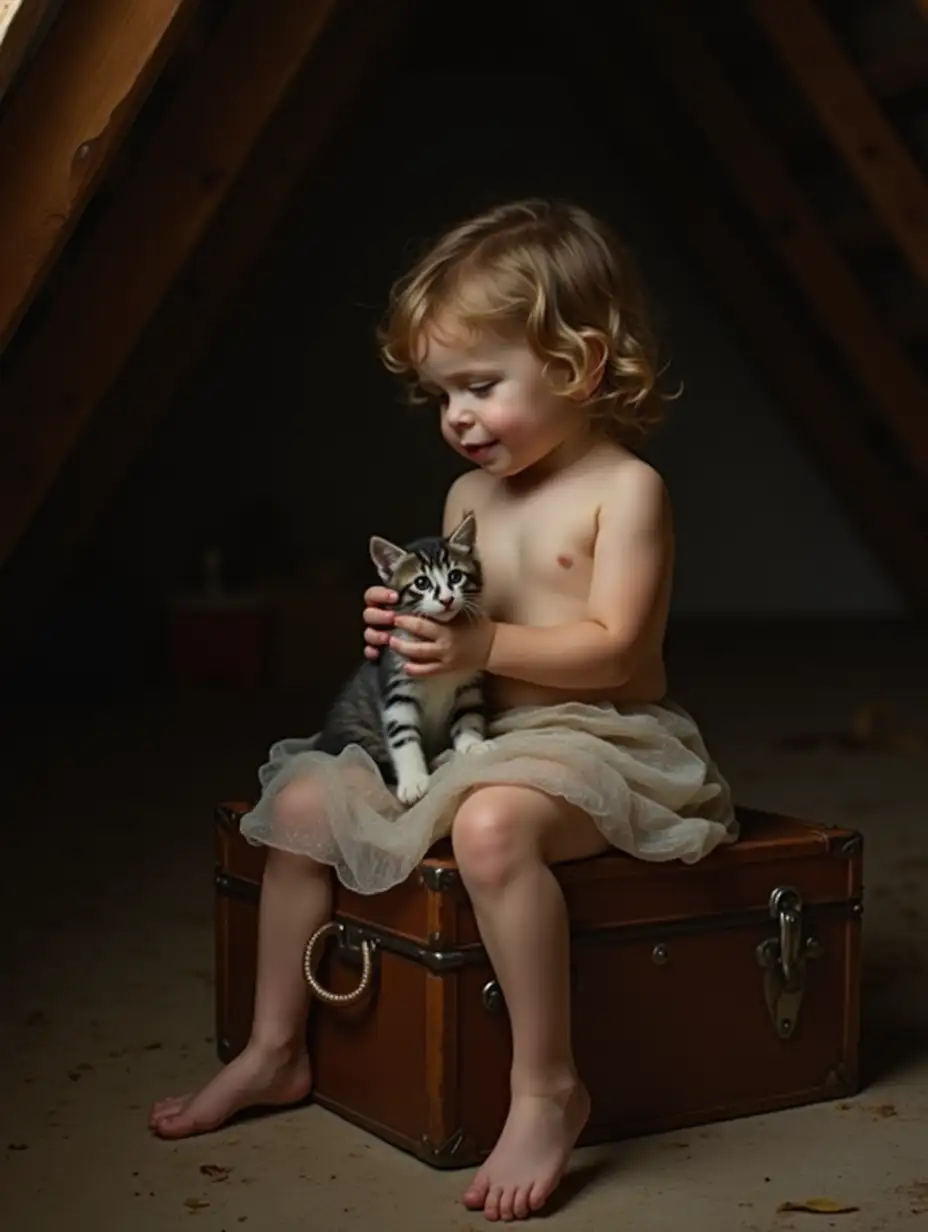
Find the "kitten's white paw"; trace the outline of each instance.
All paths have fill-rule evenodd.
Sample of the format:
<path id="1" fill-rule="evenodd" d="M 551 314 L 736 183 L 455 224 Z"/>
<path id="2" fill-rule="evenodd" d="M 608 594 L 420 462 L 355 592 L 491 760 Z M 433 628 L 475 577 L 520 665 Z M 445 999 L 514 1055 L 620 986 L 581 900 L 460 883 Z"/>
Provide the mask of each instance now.
<path id="1" fill-rule="evenodd" d="M 492 740 L 484 739 L 475 733 L 465 732 L 459 737 L 454 747 L 456 752 L 461 753 L 470 753 L 488 751 L 496 747 Z"/>
<path id="2" fill-rule="evenodd" d="M 398 784 L 396 794 L 401 803 L 410 807 L 425 795 L 430 781 L 428 773 L 425 774 L 411 774 L 403 778 Z"/>

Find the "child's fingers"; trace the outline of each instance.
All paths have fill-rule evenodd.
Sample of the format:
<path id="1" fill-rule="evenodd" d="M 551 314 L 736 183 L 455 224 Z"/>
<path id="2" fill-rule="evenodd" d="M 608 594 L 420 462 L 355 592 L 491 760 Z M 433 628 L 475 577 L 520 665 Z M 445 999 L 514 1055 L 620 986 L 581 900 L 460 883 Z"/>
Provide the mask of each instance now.
<path id="1" fill-rule="evenodd" d="M 387 610 L 377 607 L 365 607 L 363 614 L 363 618 L 366 625 L 373 625 L 388 626 L 393 625 L 395 619 L 394 614 L 391 610 Z"/>
<path id="2" fill-rule="evenodd" d="M 443 664 L 439 663 L 423 663 L 407 662 L 404 669 L 405 673 L 411 676 L 423 677 L 441 674 L 446 670 Z"/>
<path id="3" fill-rule="evenodd" d="M 383 631 L 369 628 L 364 630 L 364 639 L 369 647 L 378 647 L 388 644 L 391 635 L 389 631 Z"/>
<path id="4" fill-rule="evenodd" d="M 392 649 L 406 658 L 420 662 L 430 662 L 435 660 L 435 649 L 433 644 L 424 642 L 415 642 L 399 637 L 387 637 Z"/>
<path id="5" fill-rule="evenodd" d="M 376 647 L 370 646 L 365 646 L 364 652 L 365 657 L 370 660 L 375 661 L 379 658 L 379 651 Z"/>
<path id="6" fill-rule="evenodd" d="M 396 592 L 387 588 L 380 586 L 374 586 L 367 589 L 364 594 L 364 601 L 366 605 L 373 607 L 382 607 L 389 606 L 397 602 L 398 596 Z"/>

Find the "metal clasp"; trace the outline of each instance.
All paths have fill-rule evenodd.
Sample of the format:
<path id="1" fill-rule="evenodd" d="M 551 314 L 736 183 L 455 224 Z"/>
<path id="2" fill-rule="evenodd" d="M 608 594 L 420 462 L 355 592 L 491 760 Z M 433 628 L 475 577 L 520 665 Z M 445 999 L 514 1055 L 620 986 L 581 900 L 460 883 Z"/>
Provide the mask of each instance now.
<path id="1" fill-rule="evenodd" d="M 756 954 L 759 965 L 764 969 L 764 990 L 767 1007 L 778 1036 L 789 1039 L 795 1029 L 804 993 L 807 959 L 820 957 L 823 952 L 822 944 L 814 937 L 804 937 L 802 914 L 803 902 L 801 892 L 795 886 L 781 886 L 774 889 L 769 900 L 770 917 L 778 922 L 778 936 L 764 941 L 757 947 Z"/>

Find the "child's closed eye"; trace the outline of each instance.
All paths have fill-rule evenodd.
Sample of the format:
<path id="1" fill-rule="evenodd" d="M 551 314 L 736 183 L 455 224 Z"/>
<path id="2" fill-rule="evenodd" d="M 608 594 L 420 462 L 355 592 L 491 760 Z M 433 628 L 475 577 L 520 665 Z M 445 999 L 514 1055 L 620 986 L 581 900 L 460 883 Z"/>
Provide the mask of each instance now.
<path id="1" fill-rule="evenodd" d="M 468 391 L 475 396 L 479 398 L 485 397 L 489 395 L 495 387 L 497 383 L 496 381 L 490 381 L 472 384 L 468 386 Z"/>

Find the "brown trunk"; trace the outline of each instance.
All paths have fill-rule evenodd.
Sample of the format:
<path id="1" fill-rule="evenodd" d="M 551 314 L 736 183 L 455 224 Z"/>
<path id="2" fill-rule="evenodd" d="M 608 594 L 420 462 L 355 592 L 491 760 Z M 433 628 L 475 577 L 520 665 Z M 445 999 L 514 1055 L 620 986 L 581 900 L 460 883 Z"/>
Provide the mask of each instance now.
<path id="1" fill-rule="evenodd" d="M 731 1118 L 850 1094 L 857 1089 L 862 842 L 855 832 L 742 809 L 742 840 L 694 865 L 645 863 L 615 852 L 556 868 L 568 904 L 573 935 L 574 1041 L 578 1066 L 593 1098 L 593 1112 L 581 1144 Z M 505 1007 L 448 846 L 437 846 L 406 884 L 369 898 L 338 888 L 335 909 L 338 934 L 320 966 L 320 980 L 335 993 L 349 993 L 359 982 L 363 943 L 372 955 L 373 979 L 365 997 L 347 1007 L 316 1003 L 310 1033 L 319 1103 L 438 1167 L 470 1165 L 487 1154 L 501 1128 L 507 1105 L 510 1040 Z M 246 843 L 237 830 L 244 805 L 222 805 L 217 811 L 217 1040 L 224 1060 L 238 1053 L 249 1036 L 253 1000 L 258 889 L 265 852 Z"/>

